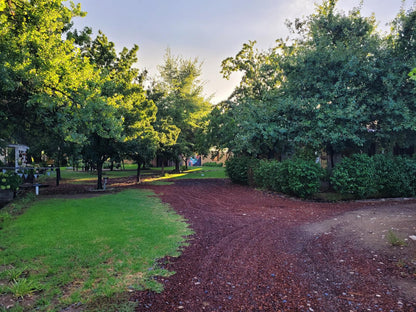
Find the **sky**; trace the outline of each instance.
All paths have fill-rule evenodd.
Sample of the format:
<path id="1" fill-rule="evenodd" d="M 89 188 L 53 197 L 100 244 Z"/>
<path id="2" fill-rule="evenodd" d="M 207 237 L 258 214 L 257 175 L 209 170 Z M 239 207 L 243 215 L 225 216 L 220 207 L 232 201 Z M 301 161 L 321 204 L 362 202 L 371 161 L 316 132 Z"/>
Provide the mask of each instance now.
<path id="1" fill-rule="evenodd" d="M 150 77 L 158 77 L 158 65 L 163 65 L 165 52 L 169 48 L 173 56 L 179 56 L 185 59 L 198 59 L 202 64 L 202 72 L 201 79 L 205 82 L 204 91 L 206 96 L 212 96 L 212 104 L 217 103 L 228 98 L 239 81 L 241 76 L 234 73 L 228 81 L 220 75 L 222 61 L 228 57 L 234 57 L 248 41 L 256 39 L 258 50 L 266 50 L 273 47 L 276 39 L 285 38 L 289 35 L 285 21 L 308 16 L 315 11 L 315 3 L 321 3 L 322 0 L 180 0 L 76 0 L 73 2 L 80 2 L 82 10 L 87 12 L 87 17 L 74 19 L 76 29 L 81 29 L 85 26 L 92 27 L 95 35 L 100 29 L 113 43 L 120 52 L 123 47 L 132 48 L 135 43 L 139 48 L 137 68 L 148 70 Z M 364 0 L 361 12 L 363 16 L 369 16 L 374 13 L 381 29 L 388 30 L 386 24 L 393 20 L 403 5 L 402 0 Z M 337 6 L 339 10 L 346 12 L 359 5 L 362 0 L 339 0 Z M 415 6 L 416 0 L 407 0 L 404 4 L 405 9 Z"/>

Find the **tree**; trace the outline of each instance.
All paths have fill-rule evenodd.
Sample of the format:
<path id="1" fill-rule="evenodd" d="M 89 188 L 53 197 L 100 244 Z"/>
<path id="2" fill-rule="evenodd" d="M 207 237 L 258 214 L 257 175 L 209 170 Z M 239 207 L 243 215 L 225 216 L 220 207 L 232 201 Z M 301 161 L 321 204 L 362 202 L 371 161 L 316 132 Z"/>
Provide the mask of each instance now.
<path id="1" fill-rule="evenodd" d="M 137 161 L 145 155 L 138 156 L 139 150 L 133 151 L 134 146 L 146 153 L 150 153 L 142 147 L 152 137 L 153 129 L 151 123 L 155 121 L 156 107 L 153 102 L 147 99 L 143 86 L 143 78 L 138 69 L 132 66 L 137 62 L 137 44 L 130 50 L 125 48 L 117 55 L 114 44 L 100 31 L 98 35 L 94 40 L 83 39 L 77 41 L 84 44 L 81 50 L 99 70 L 102 81 L 101 88 L 101 95 L 108 104 L 107 110 L 101 112 L 93 114 L 101 120 L 96 122 L 103 127 L 93 129 L 86 127 L 89 134 L 88 142 L 86 146 L 85 153 L 96 165 L 98 177 L 97 182 L 97 188 L 102 188 L 102 168 L 105 160 L 110 157 L 118 155 L 123 148 L 122 143 L 129 144 L 126 148 Z M 102 122 L 107 120 L 111 122 L 107 125 Z M 138 172 L 142 163 L 138 162 Z"/>
<path id="2" fill-rule="evenodd" d="M 72 26 L 71 19 L 75 16 L 83 16 L 79 6 L 71 3 L 70 7 L 63 5 L 61 0 L 43 1 L 17 1 L 0 1 L 0 73 L 0 102 L 2 127 L 0 131 L 0 138 L 6 138 L 33 146 L 36 150 L 46 150 L 45 146 L 54 142 L 58 155 L 67 144 L 77 144 L 83 148 L 85 159 L 94 161 L 98 171 L 97 187 L 101 189 L 102 164 L 109 155 L 116 153 L 117 144 L 129 139 L 137 139 L 147 131 L 156 111 L 154 104 L 147 100 L 137 69 L 133 68 L 138 48 L 134 46 L 131 50 L 124 48 L 118 56 L 115 52 L 114 46 L 101 32 L 94 41 L 89 37 L 91 30 L 87 28 L 82 32 L 68 32 Z M 63 39 L 67 33 L 67 40 Z"/>
<path id="3" fill-rule="evenodd" d="M 402 12 L 396 20 L 390 39 L 381 37 L 377 31 L 375 17 L 362 17 L 358 7 L 347 14 L 336 11 L 337 1 L 330 0 L 318 5 L 316 12 L 305 19 L 296 19 L 294 23 L 288 23 L 295 37 L 289 41 L 278 40 L 275 47 L 265 52 L 255 51 L 254 42 L 246 43 L 236 57 L 223 60 L 223 73 L 226 78 L 234 71 L 243 71 L 242 81 L 228 101 L 213 111 L 210 122 L 211 132 L 230 138 L 230 146 L 235 153 L 248 154 L 257 157 L 275 157 L 299 150 L 326 151 L 331 157 L 336 153 L 347 154 L 358 151 L 369 152 L 391 150 L 391 145 L 414 140 L 414 107 L 408 82 L 405 77 L 415 63 L 414 52 L 414 11 Z M 219 137 L 218 142 L 220 146 L 224 144 Z M 228 129 L 227 123 L 234 127 Z"/>
<path id="4" fill-rule="evenodd" d="M 380 40 L 376 32 L 375 22 L 374 18 L 362 17 L 357 7 L 347 15 L 337 12 L 335 8 L 337 1 L 324 1 L 322 5 L 318 6 L 316 14 L 311 15 L 306 21 L 299 23 L 297 31 L 299 35 L 304 35 L 296 43 L 296 53 L 286 59 L 280 64 L 286 77 L 286 81 L 283 87 L 284 94 L 296 99 L 296 116 L 291 117 L 296 121 L 292 124 L 296 129 L 293 139 L 298 145 L 311 146 L 314 150 L 326 149 L 330 157 L 335 153 L 350 153 L 355 150 L 363 148 L 366 142 L 366 135 L 374 123 L 370 114 L 372 107 L 378 103 L 378 72 L 377 59 Z"/>
<path id="5" fill-rule="evenodd" d="M 68 123 L 72 121 L 64 117 L 73 110 L 81 92 L 85 89 L 90 79 L 94 79 L 91 66 L 84 60 L 78 57 L 70 41 L 62 40 L 62 36 L 69 26 L 72 18 L 76 16 L 83 16 L 79 5 L 64 6 L 60 0 L 31 2 L 22 0 L 6 1 L 2 0 L 0 8 L 0 113 L 1 122 L 0 137 L 12 142 L 18 142 L 33 146 L 39 141 L 37 137 L 48 136 L 57 136 L 62 138 L 69 134 L 64 130 L 70 127 Z"/>
<path id="6" fill-rule="evenodd" d="M 413 153 L 416 142 L 416 108 L 414 100 L 414 84 L 409 79 L 408 74 L 414 67 L 416 63 L 416 9 L 414 8 L 407 11 L 401 10 L 391 25 L 392 25 L 391 32 L 387 38 L 386 51 L 383 61 L 384 75 L 384 83 L 388 91 L 388 97 L 385 101 L 385 113 L 382 117 L 384 122 L 383 132 L 388 134 L 386 142 L 390 152 L 393 148 L 394 153 L 399 154 L 409 152 Z"/>
<path id="7" fill-rule="evenodd" d="M 157 118 L 161 123 L 158 125 L 159 133 L 169 133 L 174 134 L 175 128 L 180 130 L 175 142 L 168 140 L 171 144 L 167 145 L 162 143 L 160 151 L 164 158 L 168 157 L 175 161 L 176 167 L 176 171 L 179 171 L 179 164 L 182 156 L 185 160 L 195 152 L 195 145 L 197 140 L 196 133 L 201 126 L 203 119 L 208 113 L 211 107 L 209 103 L 202 95 L 203 89 L 203 85 L 198 79 L 201 74 L 201 65 L 197 59 L 191 60 L 185 60 L 178 57 L 173 57 L 168 49 L 165 56 L 165 63 L 159 69 L 161 79 L 157 86 L 159 97 L 155 101 L 158 108 Z"/>

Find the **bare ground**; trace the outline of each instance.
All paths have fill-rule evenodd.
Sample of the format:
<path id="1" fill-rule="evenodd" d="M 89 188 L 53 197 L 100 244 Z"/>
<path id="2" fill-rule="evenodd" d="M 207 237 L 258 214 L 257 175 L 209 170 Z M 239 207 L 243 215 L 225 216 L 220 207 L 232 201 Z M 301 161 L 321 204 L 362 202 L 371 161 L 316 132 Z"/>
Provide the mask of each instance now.
<path id="1" fill-rule="evenodd" d="M 334 203 L 305 202 L 234 185 L 225 180 L 212 180 L 188 181 L 184 180 L 168 186 L 153 186 L 153 190 L 179 213 L 188 219 L 195 233 L 181 256 L 176 259 L 166 259 L 165 267 L 176 272 L 171 278 L 159 278 L 166 290 L 160 294 L 148 291 L 138 292 L 131 298 L 139 303 L 138 311 L 416 311 L 416 244 L 408 237 L 416 234 L 416 200 L 399 200 Z M 385 238 L 390 229 L 408 245 L 402 247 L 392 247 Z"/>

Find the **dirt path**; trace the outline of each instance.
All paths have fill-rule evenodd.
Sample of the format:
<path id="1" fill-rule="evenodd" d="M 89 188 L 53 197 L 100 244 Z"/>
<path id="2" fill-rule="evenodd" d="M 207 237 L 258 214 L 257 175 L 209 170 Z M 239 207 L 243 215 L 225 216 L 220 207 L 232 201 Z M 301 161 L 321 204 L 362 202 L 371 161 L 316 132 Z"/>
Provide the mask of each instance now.
<path id="1" fill-rule="evenodd" d="M 189 220 L 195 233 L 181 256 L 176 259 L 168 259 L 167 269 L 177 272 L 172 277 L 159 279 L 166 289 L 160 294 L 149 292 L 138 292 L 131 298 L 139 302 L 138 311 L 416 311 L 416 299 L 414 267 L 399 267 L 400 263 L 408 264 L 416 258 L 416 246 L 410 240 L 407 247 L 396 249 L 387 245 L 382 233 L 389 229 L 392 214 L 396 217 L 396 226 L 405 225 L 412 235 L 416 234 L 416 201 L 362 202 L 336 204 L 304 202 L 268 194 L 245 187 L 233 185 L 225 180 L 184 180 L 168 186 L 152 186 L 153 190 L 179 213 Z M 395 281 L 394 276 L 403 276 L 400 283 Z M 384 215 L 377 215 L 378 211 L 382 211 Z"/>

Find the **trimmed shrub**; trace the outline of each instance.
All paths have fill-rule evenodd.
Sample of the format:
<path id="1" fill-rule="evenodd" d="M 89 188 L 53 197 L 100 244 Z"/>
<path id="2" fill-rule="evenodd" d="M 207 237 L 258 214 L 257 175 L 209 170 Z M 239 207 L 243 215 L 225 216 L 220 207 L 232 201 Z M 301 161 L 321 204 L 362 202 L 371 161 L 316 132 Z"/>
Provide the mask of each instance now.
<path id="1" fill-rule="evenodd" d="M 411 172 L 411 168 L 407 168 L 407 164 L 406 159 L 399 157 L 395 157 L 382 154 L 379 154 L 372 157 L 375 168 L 375 179 L 378 196 L 383 197 L 392 197 L 413 196 L 414 194 L 412 179 L 414 177 L 409 174 L 409 169 Z"/>
<path id="2" fill-rule="evenodd" d="M 281 162 L 275 161 L 261 161 L 254 171 L 254 180 L 257 186 L 270 190 L 304 198 L 309 197 L 313 194 L 319 191 L 320 185 L 320 180 L 324 174 L 324 170 L 319 165 L 312 161 L 296 158 Z"/>
<path id="3" fill-rule="evenodd" d="M 403 160 L 405 164 L 406 172 L 409 178 L 409 183 L 411 187 L 411 194 L 407 195 L 410 196 L 416 196 L 416 159 L 414 158 L 403 158 Z"/>
<path id="4" fill-rule="evenodd" d="M 375 180 L 375 168 L 374 163 L 370 157 L 365 154 L 354 154 L 349 158 L 345 158 L 339 163 L 334 168 L 330 179 L 331 183 L 335 190 L 343 194 L 351 194 L 357 198 L 365 198 L 376 195 L 377 189 L 377 184 Z"/>
<path id="5" fill-rule="evenodd" d="M 344 194 L 352 194 L 357 198 L 382 197 L 402 197 L 407 196 L 411 197 L 416 195 L 416 160 L 408 158 L 392 156 L 383 154 L 378 154 L 370 158 L 370 157 L 364 154 L 357 154 L 349 158 L 345 158 L 334 168 L 332 176 L 330 179 L 335 190 Z"/>
<path id="6" fill-rule="evenodd" d="M 250 157 L 244 156 L 237 157 L 233 157 L 227 160 L 225 164 L 226 166 L 226 172 L 231 181 L 235 183 L 247 185 L 249 182 L 249 171 L 253 170 L 258 162 L 258 160 Z"/>
<path id="7" fill-rule="evenodd" d="M 289 194 L 304 198 L 310 197 L 310 196 L 319 191 L 321 178 L 324 176 L 324 170 L 317 164 L 314 161 L 297 158 L 293 159 L 287 160 L 283 162 L 283 177 L 286 177 L 287 181 L 284 185 L 283 192 Z"/>
<path id="8" fill-rule="evenodd" d="M 256 186 L 273 191 L 282 192 L 282 184 L 285 179 L 282 175 L 282 163 L 274 160 L 271 161 L 261 160 L 253 171 L 254 175 L 254 182 Z"/>

